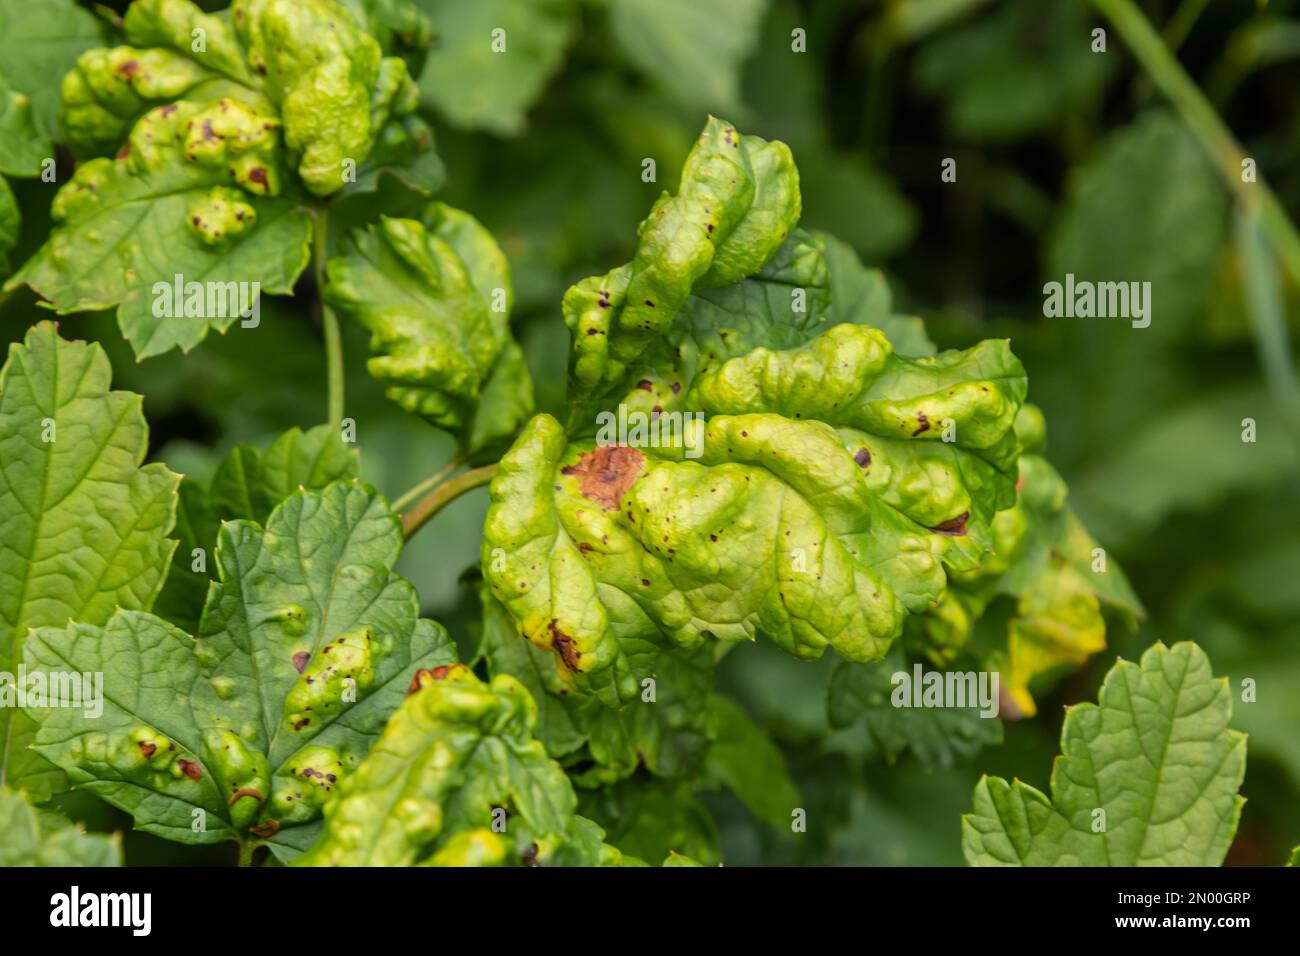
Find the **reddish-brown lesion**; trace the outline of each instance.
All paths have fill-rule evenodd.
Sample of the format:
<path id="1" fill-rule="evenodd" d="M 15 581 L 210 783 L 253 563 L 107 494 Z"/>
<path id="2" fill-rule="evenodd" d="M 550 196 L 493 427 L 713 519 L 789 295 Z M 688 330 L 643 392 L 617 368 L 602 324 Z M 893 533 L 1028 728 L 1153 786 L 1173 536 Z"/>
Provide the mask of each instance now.
<path id="1" fill-rule="evenodd" d="M 572 637 L 561 630 L 558 626 L 556 621 L 552 620 L 549 626 L 551 637 L 551 646 L 560 657 L 565 666 L 571 671 L 580 671 L 580 661 L 581 653 L 578 649 Z"/>
<path id="2" fill-rule="evenodd" d="M 599 446 L 582 456 L 576 464 L 561 469 L 564 475 L 578 477 L 581 494 L 608 511 L 619 509 L 622 498 L 640 476 L 644 468 L 645 456 L 637 449 L 622 445 Z"/>
<path id="3" fill-rule="evenodd" d="M 409 696 L 433 682 L 445 679 L 450 671 L 450 665 L 441 665 L 428 669 L 420 669 L 416 671 L 405 695 Z"/>
<path id="4" fill-rule="evenodd" d="M 949 536 L 965 536 L 967 532 L 967 523 L 969 519 L 969 512 L 964 512 L 954 517 L 928 529 L 933 532 Z"/>

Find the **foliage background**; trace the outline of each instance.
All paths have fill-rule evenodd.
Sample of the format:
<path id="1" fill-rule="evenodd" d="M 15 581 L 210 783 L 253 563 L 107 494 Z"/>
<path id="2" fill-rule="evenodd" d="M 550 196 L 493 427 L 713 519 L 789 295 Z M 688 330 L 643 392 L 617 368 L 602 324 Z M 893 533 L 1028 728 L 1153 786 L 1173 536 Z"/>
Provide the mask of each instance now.
<path id="1" fill-rule="evenodd" d="M 1296 332 L 1300 293 L 1241 227 L 1226 187 L 1111 29 L 1105 55 L 1090 52 L 1090 31 L 1103 23 L 1085 0 L 805 0 L 417 0 L 438 33 L 422 79 L 423 110 L 435 125 L 449 183 L 439 198 L 470 211 L 497 235 L 511 262 L 518 298 L 515 325 L 536 383 L 540 411 L 561 407 L 568 342 L 558 305 L 568 284 L 628 259 L 636 224 L 662 188 L 669 187 L 708 110 L 792 147 L 802 175 L 806 225 L 836 233 L 889 275 L 902 310 L 921 315 L 941 348 L 1009 335 L 1049 424 L 1048 458 L 1065 476 L 1081 519 L 1128 573 L 1150 616 L 1135 633 L 1110 627 L 1107 649 L 1045 696 L 1037 719 L 1004 723 L 1004 744 L 950 759 L 886 758 L 860 726 L 832 733 L 824 706 L 832 659 L 797 665 L 767 644 L 739 646 L 722 661 L 718 684 L 779 742 L 808 812 L 837 822 L 813 837 L 769 825 L 721 787 L 694 794 L 644 787 L 617 794 L 630 821 L 678 833 L 677 849 L 744 863 L 960 865 L 960 820 L 980 772 L 1019 778 L 1045 790 L 1065 704 L 1092 698 L 1116 654 L 1133 659 L 1153 641 L 1195 640 L 1210 653 L 1216 672 L 1257 680 L 1258 702 L 1237 704 L 1233 725 L 1250 733 L 1247 803 L 1228 864 L 1281 864 L 1300 825 L 1300 396 L 1289 339 Z M 266 300 L 258 336 L 212 336 L 198 350 L 135 362 L 110 313 L 65 318 L 63 334 L 101 341 L 113 359 L 115 387 L 144 393 L 154 459 L 204 478 L 228 448 L 324 420 L 322 335 L 291 299 Z M 1300 3 L 1150 0 L 1142 5 L 1296 219 L 1300 208 Z M 391 405 L 364 371 L 365 333 L 346 326 L 348 414 L 356 419 L 365 478 L 394 497 L 449 457 L 452 441 Z M 485 489 L 457 501 L 411 543 L 398 566 L 466 650 L 474 647 L 475 576 Z M 1153 282 L 1154 323 L 1143 331 L 1116 320 L 1043 319 L 1041 285 L 1070 271 Z M 48 223 L 50 184 L 13 180 L 25 227 L 13 262 L 30 255 Z M 128 832 L 126 861 L 141 864 L 203 860 L 205 854 Z M 469 43 L 500 22 L 517 45 L 498 76 Z M 32 309 L 26 288 L 0 305 L 0 342 L 22 338 Z M 125 819 L 92 799 L 67 797 L 98 828 L 124 827 Z M 807 54 L 790 54 L 790 30 L 807 30 Z M 939 182 L 944 157 L 958 159 L 958 183 Z M 1240 420 L 1259 422 L 1258 443 L 1240 443 Z M 641 182 L 642 158 L 657 158 L 658 183 Z"/>

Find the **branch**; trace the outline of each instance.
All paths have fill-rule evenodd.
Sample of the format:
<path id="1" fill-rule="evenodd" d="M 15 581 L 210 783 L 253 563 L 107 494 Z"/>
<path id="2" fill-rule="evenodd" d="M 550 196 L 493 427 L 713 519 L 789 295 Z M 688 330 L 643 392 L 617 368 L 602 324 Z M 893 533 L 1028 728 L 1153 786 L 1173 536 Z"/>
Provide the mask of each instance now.
<path id="1" fill-rule="evenodd" d="M 465 472 L 439 485 L 401 516 L 404 538 L 408 540 L 441 509 L 465 492 L 489 482 L 497 471 L 499 464 L 495 463 Z"/>

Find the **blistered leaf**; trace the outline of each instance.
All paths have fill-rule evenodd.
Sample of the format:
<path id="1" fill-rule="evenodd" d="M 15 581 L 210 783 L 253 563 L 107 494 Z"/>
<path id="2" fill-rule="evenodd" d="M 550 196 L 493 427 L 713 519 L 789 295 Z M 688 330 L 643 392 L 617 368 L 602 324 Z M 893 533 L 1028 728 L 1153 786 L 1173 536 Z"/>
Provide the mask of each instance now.
<path id="1" fill-rule="evenodd" d="M 171 571 L 154 607 L 155 613 L 190 633 L 196 631 L 209 584 L 216 570 L 214 551 L 221 522 L 243 518 L 263 525 L 275 507 L 298 489 L 321 490 L 333 481 L 358 477 L 358 455 L 344 443 L 337 429 L 324 424 L 304 432 L 295 427 L 276 438 L 264 453 L 249 445 L 238 445 L 221 462 L 207 487 L 189 478 L 181 483 L 176 532 L 180 544 L 173 556 Z"/>
<path id="2" fill-rule="evenodd" d="M 396 712 L 368 758 L 343 785 L 337 799 L 326 805 L 324 830 L 314 847 L 298 861 L 300 865 L 411 865 L 432 854 L 437 862 L 464 863 L 466 832 L 502 832 L 497 807 L 506 811 L 507 852 L 522 854 L 535 842 L 541 848 L 563 839 L 577 804 L 568 778 L 532 734 L 537 709 L 525 688 L 504 674 L 486 685 L 460 664 L 433 670 Z M 493 849 L 488 856 L 505 855 Z"/>
<path id="3" fill-rule="evenodd" d="M 725 641 L 752 640 L 759 632 L 799 658 L 818 658 L 829 643 L 850 660 L 879 658 L 901 628 L 906 606 L 924 606 L 937 595 L 944 579 L 930 533 L 903 525 L 893 511 L 882 505 L 833 428 L 824 424 L 755 413 L 694 422 L 674 449 L 567 443 L 562 428 L 547 415 L 533 419 L 505 458 L 490 488 L 491 503 L 484 527 L 483 564 L 485 579 L 530 641 L 555 653 L 557 670 L 575 689 L 595 694 L 611 705 L 634 700 L 663 647 L 697 648 L 709 635 Z M 700 452 L 697 461 L 682 457 L 689 446 Z"/>
<path id="4" fill-rule="evenodd" d="M 128 46 L 87 50 L 62 85 L 62 119 L 73 145 L 90 154 L 118 148 L 114 159 L 100 158 L 81 164 L 53 201 L 53 236 L 9 283 L 27 282 L 62 312 L 119 306 L 119 321 L 138 358 L 196 346 L 212 327 L 222 331 L 247 314 L 254 294 L 289 292 L 308 261 L 311 220 L 303 205 L 316 197 L 373 188 L 379 171 L 395 172 L 416 188 L 429 189 L 441 181 L 441 169 L 431 157 L 429 131 L 413 114 L 418 95 L 400 57 L 384 57 L 379 45 L 348 10 L 333 0 L 236 0 L 228 16 L 207 15 L 187 0 L 138 0 L 123 19 Z"/>
<path id="5" fill-rule="evenodd" d="M 668 330 L 694 289 L 727 286 L 756 272 L 772 257 L 798 221 L 800 209 L 798 175 L 788 148 L 783 143 L 742 135 L 728 122 L 711 117 L 686 161 L 676 196 L 664 192 L 640 227 L 636 254 L 631 262 L 603 276 L 587 278 L 570 289 L 563 300 L 565 319 L 573 338 L 572 374 L 579 398 L 619 380 L 652 341 Z"/>
<path id="6" fill-rule="evenodd" d="M 418 600 L 411 585 L 390 571 L 401 545 L 400 523 L 379 494 L 357 483 L 336 482 L 320 492 L 298 491 L 273 510 L 264 531 L 251 521 L 230 521 L 222 527 L 216 555 L 219 579 L 211 586 L 198 635 L 193 638 L 154 615 L 120 610 L 102 627 L 77 623 L 33 632 L 25 652 L 28 670 L 104 672 L 104 714 L 92 719 L 77 708 L 46 709 L 34 747 L 66 770 L 74 783 L 134 815 L 136 828 L 181 842 L 266 841 L 282 856 L 311 839 L 325 803 L 341 781 L 358 766 L 420 669 L 446 665 L 455 655 L 443 628 L 418 616 Z"/>
<path id="7" fill-rule="evenodd" d="M 372 333 L 369 372 L 386 386 L 386 395 L 404 408 L 450 430 L 466 429 L 472 451 L 510 434 L 531 410 L 531 384 L 522 356 L 510 335 L 508 319 L 512 300 L 508 263 L 492 236 L 470 215 L 440 203 L 433 203 L 422 221 L 383 218 L 378 225 L 355 235 L 342 255 L 329 261 L 327 298 L 341 313 L 358 321 Z"/>
<path id="8" fill-rule="evenodd" d="M 1016 599 L 1016 609 L 1007 626 L 1005 642 L 986 659 L 987 667 L 999 671 L 1009 717 L 1033 716 L 1037 709 L 1029 687 L 1036 678 L 1068 666 L 1077 666 L 1106 646 L 1105 606 L 1132 622 L 1145 614 L 1120 566 L 1091 538 L 1066 503 L 1066 485 L 1047 461 L 1034 453 L 1020 457 L 1021 481 L 1015 506 L 998 514 L 994 522 L 994 553 L 979 569 L 966 573 L 950 573 L 950 586 L 939 606 L 921 620 L 933 656 L 942 661 L 948 653 L 964 646 L 976 623 L 995 596 L 1009 595 Z M 1041 413 L 1029 405 L 1019 420 L 1032 429 L 1041 425 Z"/>
<path id="9" fill-rule="evenodd" d="M 177 476 L 158 463 L 141 467 L 149 441 L 139 395 L 110 391 L 110 363 L 99 346 L 61 340 L 53 323 L 43 321 L 29 330 L 23 343 L 12 344 L 0 377 L 0 604 L 0 669 L 17 674 L 25 637 L 31 628 L 61 626 L 71 619 L 94 624 L 104 624 L 117 608 L 148 610 L 161 586 L 175 542 L 167 537 L 175 519 Z M 0 782 L 23 787 L 38 801 L 47 798 L 59 782 L 53 767 L 26 749 L 36 728 L 15 706 L 0 707 Z"/>
<path id="10" fill-rule="evenodd" d="M 428 54 L 419 81 L 422 101 L 446 117 L 454 125 L 468 129 L 483 129 L 499 135 L 513 135 L 523 131 L 526 112 L 559 67 L 579 20 L 573 0 L 478 0 L 469 4 L 451 0 L 418 0 L 421 9 L 435 25 L 437 37 Z"/>
<path id="11" fill-rule="evenodd" d="M 1232 710 L 1231 692 L 1225 679 L 1214 679 L 1208 657 L 1195 645 L 1186 641 L 1170 648 L 1158 643 L 1145 652 L 1140 663 L 1119 661 L 1106 677 L 1097 705 L 1087 703 L 1068 708 L 1061 738 L 1062 755 L 1053 766 L 1050 798 L 1024 782 L 984 777 L 975 789 L 973 812 L 963 817 L 963 851 L 971 865 L 1214 866 L 1221 864 L 1235 832 L 1244 800 L 1237 793 L 1245 773 L 1246 735 L 1227 729 Z"/>
<path id="12" fill-rule="evenodd" d="M 108 867 L 121 865 L 121 842 L 119 835 L 90 834 L 52 811 L 39 812 L 27 803 L 22 794 L 0 786 L 0 866 L 9 867 Z"/>
<path id="13" fill-rule="evenodd" d="M 718 0 L 704 5 L 686 0 L 608 0 L 611 30 L 628 60 L 678 101 L 695 109 L 731 112 L 740 109 L 740 67 L 757 45 L 760 23 L 767 5 L 765 0 Z"/>

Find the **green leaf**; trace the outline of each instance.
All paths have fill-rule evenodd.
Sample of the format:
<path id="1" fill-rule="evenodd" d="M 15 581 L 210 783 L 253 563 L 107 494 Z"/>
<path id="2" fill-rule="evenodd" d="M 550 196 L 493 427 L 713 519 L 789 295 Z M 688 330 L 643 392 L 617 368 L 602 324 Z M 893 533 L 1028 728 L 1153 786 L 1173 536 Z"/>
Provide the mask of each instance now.
<path id="1" fill-rule="evenodd" d="M 22 176 L 31 176 L 40 172 L 42 161 L 51 156 L 52 148 L 48 140 L 43 140 L 33 120 L 30 100 L 10 87 L 2 74 L 0 74 L 0 173 Z"/>
<path id="2" fill-rule="evenodd" d="M 21 224 L 21 214 L 12 192 L 5 178 L 0 175 L 0 274 L 7 273 L 9 266 L 8 252 L 17 245 Z"/>
<path id="3" fill-rule="evenodd" d="M 874 326 L 884 332 L 897 352 L 909 356 L 928 356 L 939 351 L 929 337 L 922 320 L 918 317 L 897 315 L 892 310 L 892 297 L 886 278 L 880 270 L 865 268 L 849 244 L 825 233 L 817 232 L 815 236 L 822 246 L 829 278 L 830 316 L 832 322 Z"/>
<path id="4" fill-rule="evenodd" d="M 486 685 L 460 664 L 434 671 L 398 709 L 366 761 L 343 783 L 338 797 L 326 806 L 324 831 L 312 849 L 297 861 L 299 865 L 406 866 L 433 855 L 438 863 L 461 862 L 447 857 L 464 853 L 463 834 L 475 831 L 500 831 L 493 809 L 507 809 L 506 838 L 522 856 L 533 842 L 544 856 L 552 844 L 563 840 L 574 815 L 576 799 L 567 777 L 532 734 L 537 709 L 525 688 L 510 676 L 500 675 Z"/>
<path id="5" fill-rule="evenodd" d="M 739 798 L 756 818 L 783 831 L 791 822 L 793 810 L 802 805 L 800 792 L 790 777 L 783 755 L 767 734 L 755 724 L 740 706 L 728 698 L 714 695 L 709 702 L 717 721 L 717 735 L 708 752 L 707 774 L 723 783 Z"/>
<path id="6" fill-rule="evenodd" d="M 850 660 L 879 658 L 901 629 L 906 607 L 923 608 L 941 591 L 944 575 L 934 551 L 942 537 L 904 524 L 875 495 L 835 430 L 822 423 L 756 413 L 695 422 L 675 447 L 644 449 L 582 441 L 570 444 L 554 418 L 534 417 L 505 458 L 492 482 L 482 550 L 484 578 L 530 641 L 555 653 L 557 672 L 577 691 L 595 694 L 610 706 L 635 700 L 663 648 L 693 648 L 710 635 L 724 641 L 752 640 L 759 632 L 798 658 L 817 658 L 829 644 Z M 682 458 L 687 446 L 699 452 L 698 461 Z"/>
<path id="7" fill-rule="evenodd" d="M 740 77 L 742 65 L 757 45 L 761 21 L 767 6 L 766 0 L 715 0 L 707 5 L 684 0 L 607 0 L 611 29 L 627 60 L 682 104 L 697 110 L 732 112 L 740 110 Z"/>
<path id="8" fill-rule="evenodd" d="M 0 170 L 21 175 L 37 175 L 42 159 L 54 156 L 51 141 L 58 138 L 59 79 L 72 68 L 80 54 L 101 41 L 100 24 L 92 13 L 71 0 L 46 0 L 40 3 L 30 3 L 23 0 L 0 0 L 0 102 L 5 88 L 25 101 L 20 107 L 28 113 L 32 138 L 24 142 L 0 140 L 0 155 L 8 149 L 22 150 L 29 158 L 17 168 L 9 168 L 0 158 Z"/>
<path id="9" fill-rule="evenodd" d="M 384 170 L 427 192 L 441 181 L 441 168 L 430 153 L 431 133 L 413 114 L 418 96 L 401 58 L 387 57 L 359 21 L 332 0 L 235 0 L 229 16 L 209 16 L 187 0 L 137 0 L 126 13 L 123 30 L 131 46 L 86 51 L 63 83 L 62 118 L 73 145 L 85 153 L 117 152 L 80 165 L 53 201 L 55 228 L 49 240 L 6 286 L 26 282 L 63 312 L 119 306 L 119 323 L 139 358 L 196 346 L 212 327 L 224 332 L 238 318 L 253 328 L 250 305 L 258 293 L 287 293 L 308 263 L 314 198 L 373 189 Z M 195 30 L 202 31 L 203 49 L 194 49 Z"/>
<path id="10" fill-rule="evenodd" d="M 682 854 L 705 865 L 714 865 L 720 862 L 717 830 L 707 808 L 691 794 L 689 787 L 652 778 L 637 776 L 597 791 L 583 791 L 581 795 L 581 812 L 605 830 L 605 839 L 620 851 L 641 860 L 670 860 L 676 854 Z"/>
<path id="11" fill-rule="evenodd" d="M 1073 111 L 1080 111 L 1097 96 L 1113 68 L 1110 56 L 1092 52 L 1089 43 L 1089 19 L 1087 5 L 1071 0 L 1011 0 L 987 15 L 925 43 L 918 60 L 917 79 L 922 88 L 946 98 L 948 125 L 960 136 L 989 140 L 1015 139 L 1043 129 Z"/>
<path id="12" fill-rule="evenodd" d="M 23 343 L 12 344 L 0 378 L 0 609 L 0 668 L 15 674 L 22 659 L 24 638 L 32 628 L 64 625 L 70 618 L 96 625 L 107 621 L 116 608 L 149 609 L 161 587 L 175 543 L 167 537 L 175 518 L 178 477 L 159 464 L 141 465 L 149 442 L 139 396 L 110 390 L 110 363 L 99 346 L 61 340 L 53 323 L 41 322 L 29 330 Z M 20 711 L 0 708 L 0 783 L 24 787 L 36 801 L 47 799 L 60 783 L 51 766 L 26 749 L 36 728 Z"/>
<path id="13" fill-rule="evenodd" d="M 468 4 L 452 0 L 419 0 L 419 7 L 434 24 L 436 36 L 419 79 L 422 103 L 439 111 L 453 125 L 467 129 L 481 129 L 498 135 L 515 136 L 524 130 L 525 114 L 559 66 L 578 25 L 577 11 L 571 0 L 481 0 Z"/>
<path id="14" fill-rule="evenodd" d="M 342 255 L 328 261 L 326 297 L 340 313 L 359 322 L 372 333 L 369 372 L 386 386 L 386 395 L 401 406 L 448 430 L 465 430 L 471 452 L 510 435 L 531 410 L 531 383 L 521 354 L 510 335 L 508 318 L 513 299 L 507 261 L 491 235 L 470 215 L 437 202 L 428 207 L 423 221 L 383 218 L 377 226 L 355 234 Z"/>
<path id="15" fill-rule="evenodd" d="M 996 515 L 993 530 L 995 555 L 974 571 L 950 574 L 950 588 L 940 605 L 922 619 L 931 656 L 941 661 L 966 644 L 978 620 L 995 597 L 1008 594 L 1016 599 L 1016 609 L 1007 626 L 1005 641 L 989 654 L 986 663 L 1001 673 L 1006 715 L 1012 719 L 1038 712 L 1029 686 L 1038 677 L 1068 666 L 1076 667 L 1106 646 L 1106 624 L 1102 611 L 1107 606 L 1132 625 L 1146 613 L 1121 568 L 1092 539 L 1066 503 L 1066 485 L 1045 458 L 1028 453 L 1020 458 L 1021 481 L 1015 506 Z M 1035 419 L 1041 426 L 1041 413 L 1026 405 L 1018 422 Z"/>
<path id="16" fill-rule="evenodd" d="M 484 587 L 482 591 L 483 619 L 480 649 L 485 658 L 491 675 L 507 674 L 517 680 L 529 691 L 537 705 L 535 734 L 552 757 L 559 759 L 575 751 L 586 742 L 586 735 L 577 727 L 560 695 L 567 688 L 556 672 L 553 656 L 521 637 L 504 607 Z"/>
<path id="17" fill-rule="evenodd" d="M 78 826 L 50 811 L 39 812 L 27 803 L 22 794 L 0 786 L 0 867 L 108 867 L 121 865 L 121 841 L 119 835 L 88 834 Z"/>
<path id="18" fill-rule="evenodd" d="M 155 613 L 190 633 L 196 632 L 211 578 L 206 568 L 214 565 L 212 558 L 221 522 L 244 518 L 263 525 L 275 507 L 298 489 L 320 490 L 334 481 L 359 477 L 358 454 L 343 442 L 338 430 L 325 424 L 304 432 L 295 427 L 276 438 L 264 453 L 249 445 L 238 445 L 220 462 L 208 487 L 188 478 L 181 483 L 176 533 L 181 541 L 173 557 L 171 571 L 154 607 Z M 194 570 L 201 561 L 203 570 Z"/>
<path id="19" fill-rule="evenodd" d="M 1002 742 L 1002 728 L 999 720 L 981 716 L 980 707 L 900 707 L 893 704 L 892 695 L 896 687 L 893 675 L 900 672 L 911 674 L 914 663 L 896 649 L 884 660 L 870 664 L 839 663 L 832 673 L 828 693 L 828 714 L 832 725 L 838 728 L 859 728 L 868 745 L 892 763 L 908 751 L 926 768 L 951 767 L 956 761 L 969 759 L 986 747 Z"/>
<path id="20" fill-rule="evenodd" d="M 34 631 L 25 650 L 28 669 L 104 673 L 104 712 L 96 720 L 69 708 L 46 709 L 35 746 L 40 753 L 64 768 L 74 783 L 134 815 L 136 828 L 180 842 L 203 844 L 235 839 L 271 842 L 278 855 L 289 855 L 313 834 L 328 796 L 359 765 L 420 668 L 448 664 L 455 654 L 443 628 L 418 616 L 418 600 L 411 585 L 390 571 L 401 545 L 400 524 L 381 495 L 355 482 L 335 482 L 320 492 L 298 491 L 273 510 L 264 531 L 251 521 L 229 521 L 222 528 L 215 558 L 220 579 L 211 586 L 198 635 L 193 638 L 154 615 L 119 610 L 104 627 L 80 624 Z"/>
<path id="21" fill-rule="evenodd" d="M 1061 737 L 1062 755 L 1053 766 L 1050 798 L 1027 784 L 986 777 L 976 786 L 973 812 L 963 817 L 963 850 L 970 865 L 1212 866 L 1221 864 L 1235 832 L 1244 800 L 1237 793 L 1245 773 L 1246 735 L 1226 729 L 1233 709 L 1227 680 L 1213 678 L 1209 658 L 1195 645 L 1186 641 L 1169 648 L 1157 643 L 1145 652 L 1139 664 L 1119 661 L 1105 678 L 1098 705 L 1082 704 L 1068 709 Z"/>
<path id="22" fill-rule="evenodd" d="M 591 277 L 570 288 L 562 306 L 573 341 L 572 375 L 578 399 L 624 378 L 628 365 L 670 328 L 694 290 L 727 286 L 757 272 L 772 257 L 798 221 L 800 209 L 798 174 L 787 146 L 742 134 L 730 124 L 711 116 L 684 166 L 677 195 L 663 194 L 638 230 L 639 241 L 633 261 L 603 276 Z"/>

